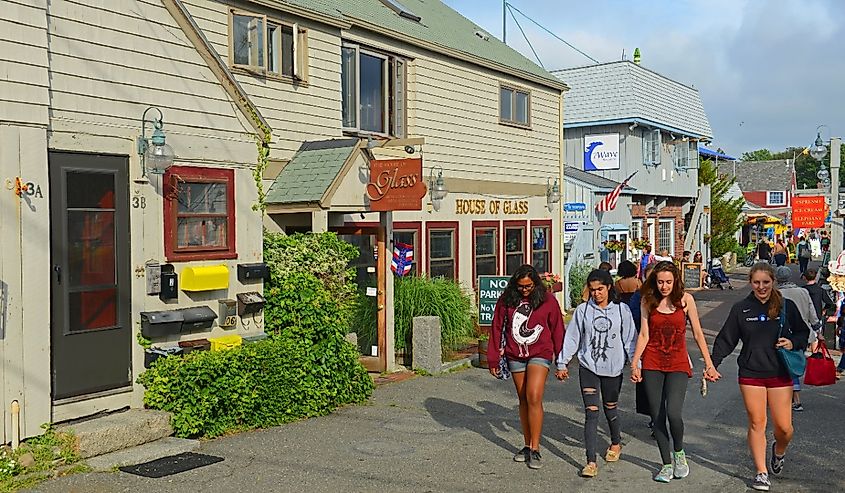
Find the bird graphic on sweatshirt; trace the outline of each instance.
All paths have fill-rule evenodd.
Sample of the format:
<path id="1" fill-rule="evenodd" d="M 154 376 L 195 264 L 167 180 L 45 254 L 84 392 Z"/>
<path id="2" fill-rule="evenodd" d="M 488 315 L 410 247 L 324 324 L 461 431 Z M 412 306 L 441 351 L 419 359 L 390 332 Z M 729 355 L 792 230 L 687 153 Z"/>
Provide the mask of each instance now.
<path id="1" fill-rule="evenodd" d="M 543 329 L 543 325 L 537 324 L 531 328 L 528 327 L 528 320 L 533 310 L 529 303 L 522 303 L 514 310 L 511 328 L 511 333 L 514 340 L 518 344 L 520 358 L 529 356 L 528 346 L 535 343 L 538 340 Z"/>

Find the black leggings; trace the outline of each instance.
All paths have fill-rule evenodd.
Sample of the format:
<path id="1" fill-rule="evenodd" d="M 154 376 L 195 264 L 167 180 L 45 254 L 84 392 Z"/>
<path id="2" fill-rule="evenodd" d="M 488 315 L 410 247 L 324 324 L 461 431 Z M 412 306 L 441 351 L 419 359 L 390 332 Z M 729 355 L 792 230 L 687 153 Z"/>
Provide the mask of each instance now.
<path id="1" fill-rule="evenodd" d="M 587 462 L 596 462 L 596 453 L 599 412 L 598 408 L 601 400 L 610 431 L 612 445 L 618 445 L 621 441 L 621 429 L 618 419 L 617 407 L 622 383 L 622 375 L 614 377 L 599 376 L 581 365 L 579 369 L 579 379 L 585 410 L 584 440 Z M 601 398 L 597 395 L 600 390 Z"/>
<path id="2" fill-rule="evenodd" d="M 683 450 L 683 442 L 684 426 L 682 416 L 682 411 L 689 377 L 686 372 L 666 372 L 651 370 L 642 370 L 642 377 L 648 399 L 651 416 L 653 420 L 654 432 L 661 456 L 664 465 L 672 464 L 668 432 L 666 423 L 668 417 L 669 429 L 671 433 L 675 453 Z"/>

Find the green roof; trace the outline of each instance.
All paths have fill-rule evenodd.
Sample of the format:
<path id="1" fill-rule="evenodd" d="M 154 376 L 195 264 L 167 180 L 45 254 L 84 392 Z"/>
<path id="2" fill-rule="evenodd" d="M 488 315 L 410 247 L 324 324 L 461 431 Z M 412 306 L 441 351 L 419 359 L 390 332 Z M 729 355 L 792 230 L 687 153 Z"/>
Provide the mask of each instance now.
<path id="1" fill-rule="evenodd" d="M 421 18 L 419 22 L 403 17 L 379 0 L 277 0 L 282 9 L 284 4 L 348 22 L 365 30 L 377 29 L 392 37 L 437 51 L 438 47 L 448 49 L 463 55 L 462 59 L 539 83 L 563 91 L 568 87 L 554 76 L 471 21 L 438 0 L 397 0 L 406 8 Z"/>
<path id="2" fill-rule="evenodd" d="M 359 140 L 355 138 L 321 141 L 304 142 L 292 159 L 281 171 L 272 184 L 265 199 L 266 203 L 270 204 L 319 203 L 336 178 L 350 156 L 358 147 Z"/>

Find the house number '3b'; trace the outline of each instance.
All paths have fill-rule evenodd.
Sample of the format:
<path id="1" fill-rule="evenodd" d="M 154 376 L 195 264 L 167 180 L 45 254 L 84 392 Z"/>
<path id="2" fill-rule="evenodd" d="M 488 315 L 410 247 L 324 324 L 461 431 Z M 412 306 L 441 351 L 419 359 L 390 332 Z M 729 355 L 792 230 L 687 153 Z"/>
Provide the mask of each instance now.
<path id="1" fill-rule="evenodd" d="M 132 207 L 137 209 L 138 208 L 145 209 L 146 205 L 146 198 L 144 197 L 133 197 L 132 200 Z"/>

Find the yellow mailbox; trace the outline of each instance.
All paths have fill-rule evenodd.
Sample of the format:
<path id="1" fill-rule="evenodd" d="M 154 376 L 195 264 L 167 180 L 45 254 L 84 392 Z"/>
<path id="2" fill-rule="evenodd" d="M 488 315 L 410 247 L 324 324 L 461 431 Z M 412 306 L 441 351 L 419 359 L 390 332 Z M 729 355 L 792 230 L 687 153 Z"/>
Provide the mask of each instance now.
<path id="1" fill-rule="evenodd" d="M 184 268 L 181 274 L 181 289 L 184 291 L 204 291 L 219 290 L 228 288 L 229 282 L 229 271 L 226 265 L 220 263 L 220 265 L 188 267 Z"/>

